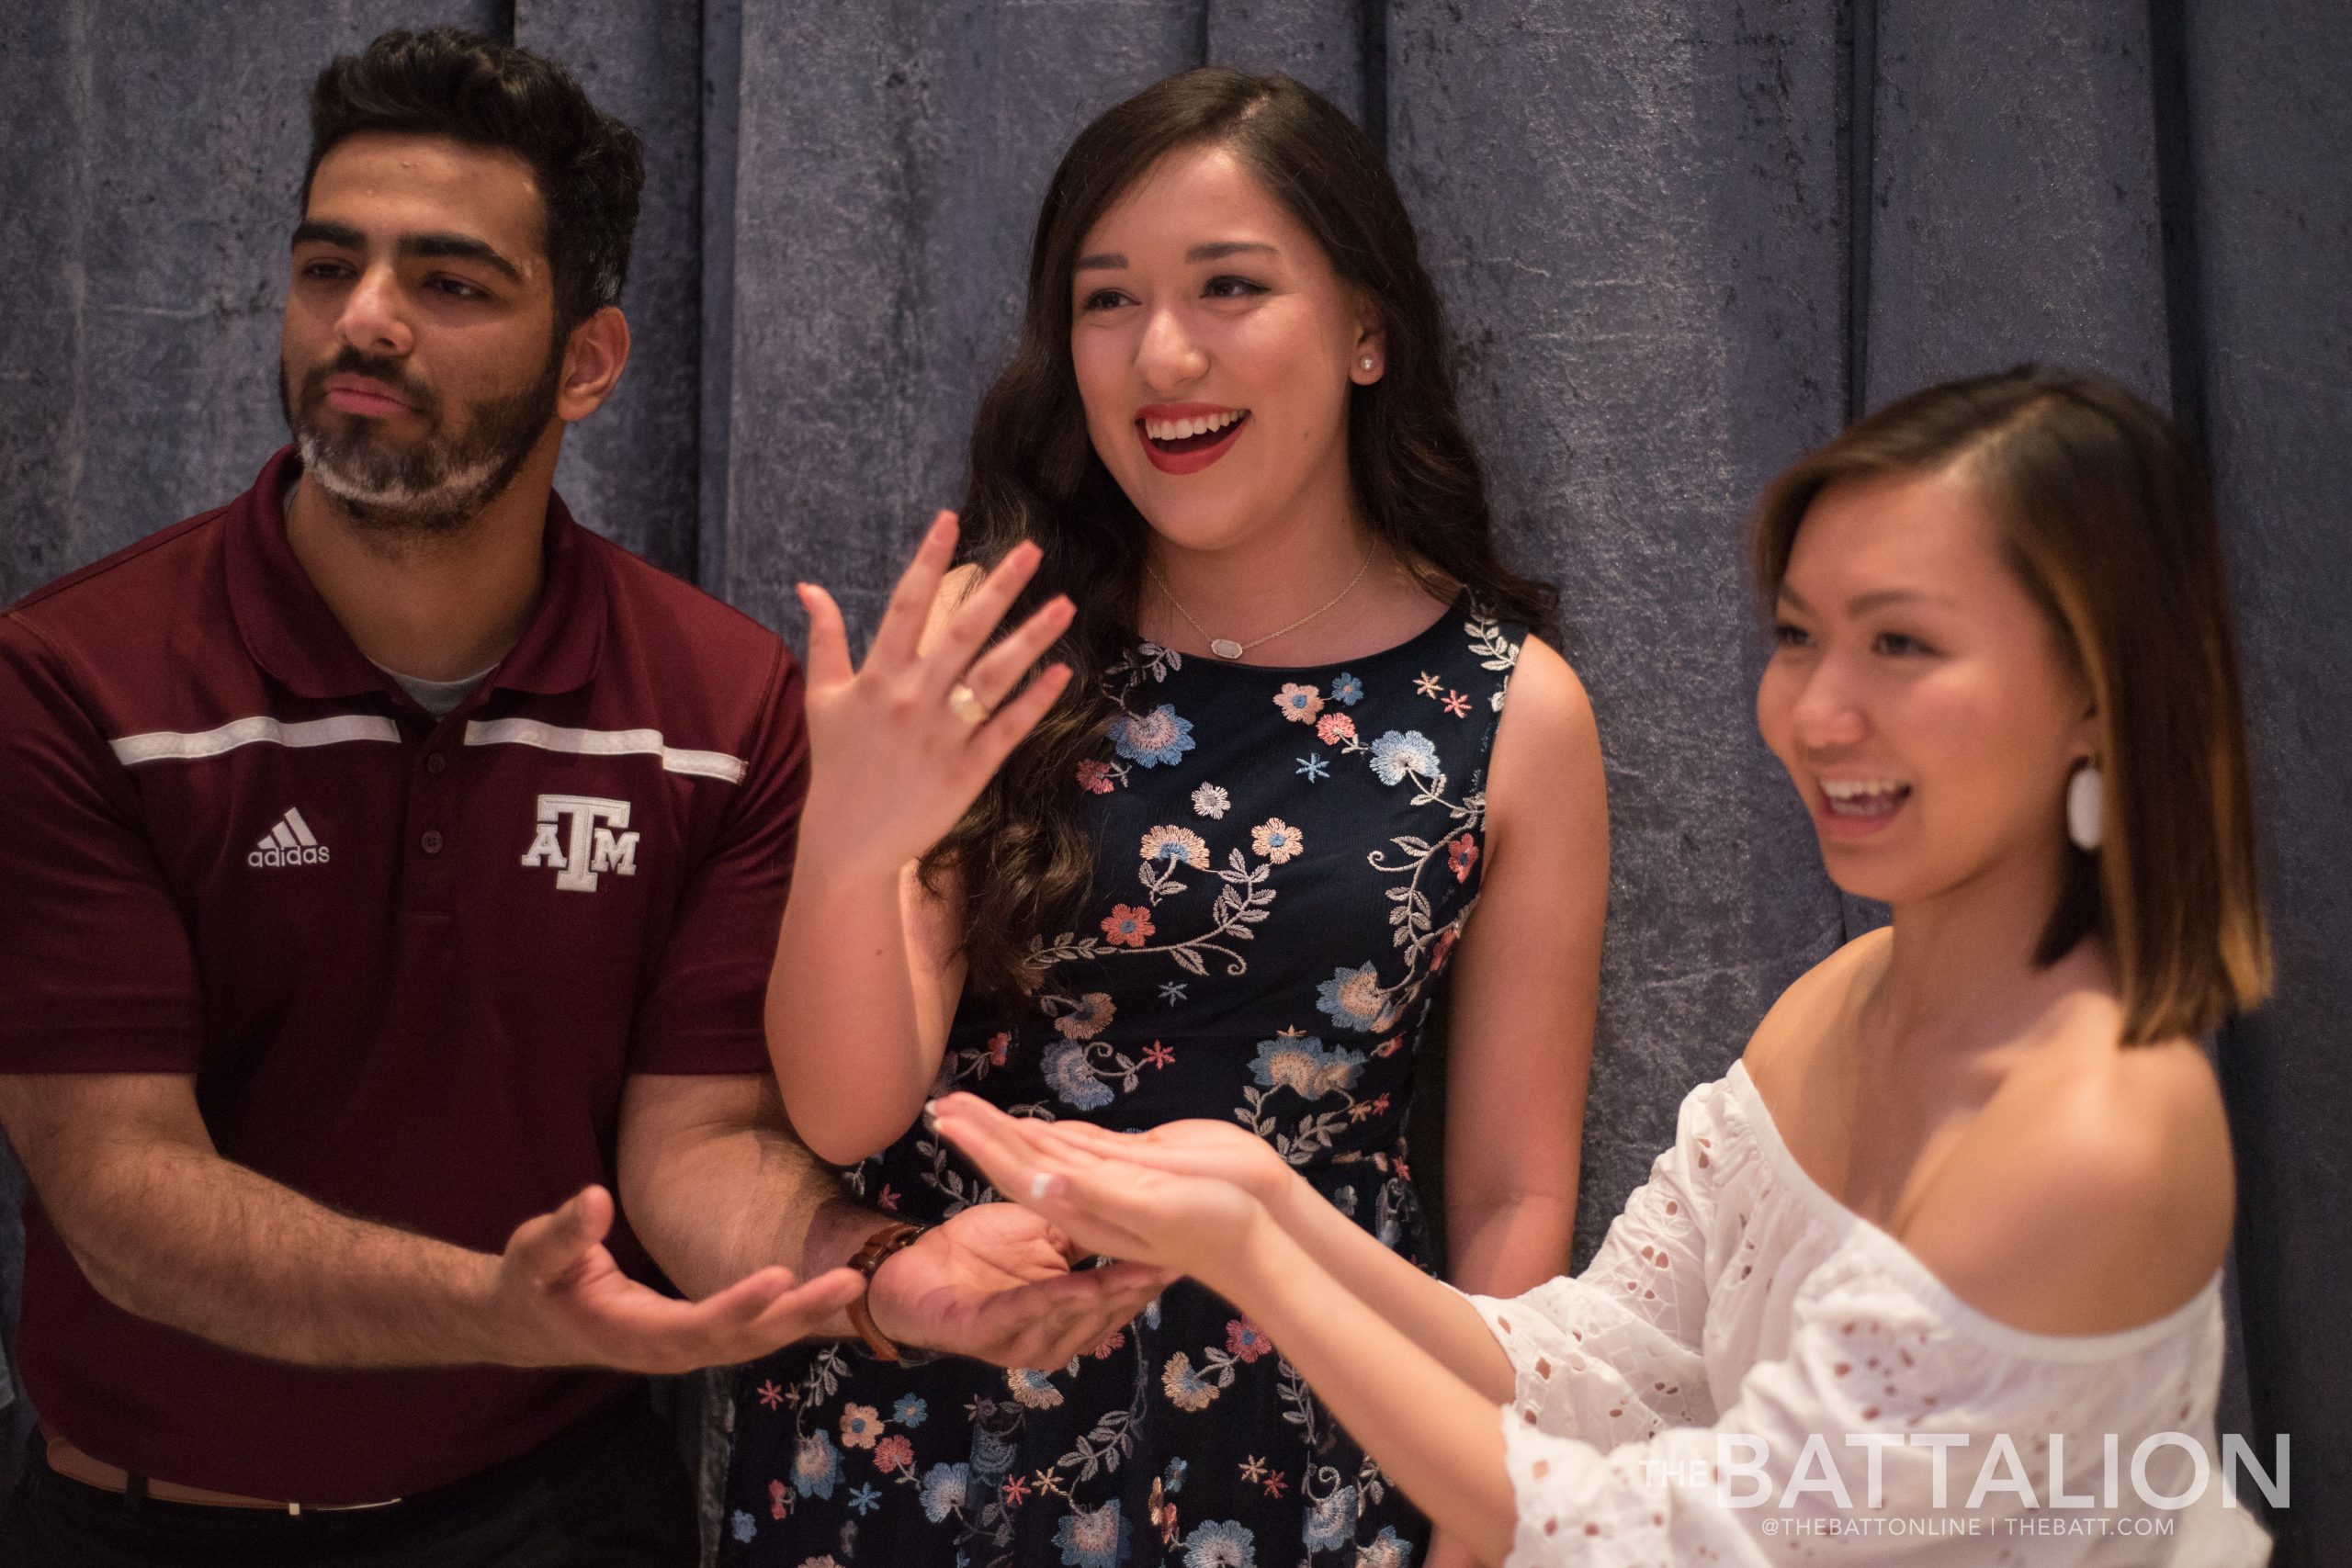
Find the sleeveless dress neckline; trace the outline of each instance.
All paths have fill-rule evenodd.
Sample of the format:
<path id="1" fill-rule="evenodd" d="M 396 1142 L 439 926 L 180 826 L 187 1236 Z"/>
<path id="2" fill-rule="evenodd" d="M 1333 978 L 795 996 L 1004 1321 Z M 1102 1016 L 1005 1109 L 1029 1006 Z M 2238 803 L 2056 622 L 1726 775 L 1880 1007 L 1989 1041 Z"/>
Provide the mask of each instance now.
<path id="1" fill-rule="evenodd" d="M 1177 655 L 1189 667 L 1243 671 L 1267 676 L 1292 678 L 1347 670 L 1393 659 L 1437 638 L 1448 625 L 1459 617 L 1471 599 L 1467 590 L 1458 592 L 1429 625 L 1402 640 L 1367 653 L 1308 664 L 1290 665 L 1267 665 L 1224 660 L 1215 655 L 1179 650 L 1138 637 L 1133 645 L 1147 656 L 1153 652 Z"/>

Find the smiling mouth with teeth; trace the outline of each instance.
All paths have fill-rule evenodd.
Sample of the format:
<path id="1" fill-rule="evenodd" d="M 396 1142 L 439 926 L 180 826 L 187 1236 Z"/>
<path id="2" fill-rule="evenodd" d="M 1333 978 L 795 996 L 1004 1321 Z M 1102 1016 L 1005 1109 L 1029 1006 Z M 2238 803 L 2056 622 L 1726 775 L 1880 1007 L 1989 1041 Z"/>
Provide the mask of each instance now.
<path id="1" fill-rule="evenodd" d="M 1170 420 L 1145 419 L 1137 421 L 1154 448 L 1168 455 L 1181 455 L 1204 449 L 1216 445 L 1250 415 L 1248 410 L 1229 410 L 1216 414 Z"/>
<path id="2" fill-rule="evenodd" d="M 1824 781 L 1820 784 L 1828 814 L 1836 817 L 1852 818 L 1883 818 L 1892 814 L 1911 793 L 1909 785 L 1893 781 Z"/>

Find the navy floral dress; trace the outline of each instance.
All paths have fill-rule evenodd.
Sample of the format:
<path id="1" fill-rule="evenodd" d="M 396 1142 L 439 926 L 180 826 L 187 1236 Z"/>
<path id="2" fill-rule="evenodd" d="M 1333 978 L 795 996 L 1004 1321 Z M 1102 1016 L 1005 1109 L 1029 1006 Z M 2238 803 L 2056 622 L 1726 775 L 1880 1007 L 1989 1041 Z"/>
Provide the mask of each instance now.
<path id="1" fill-rule="evenodd" d="M 939 1085 L 979 1093 L 1011 1112 L 1134 1129 L 1187 1117 L 1236 1121 L 1270 1141 L 1334 1203 L 1393 1248 L 1428 1267 L 1403 1138 L 1419 1028 L 1479 888 L 1487 761 L 1522 634 L 1464 602 L 1411 641 L 1344 665 L 1281 669 L 1228 664 L 1140 644 L 1109 677 L 1125 711 L 1077 776 L 1098 824 L 1096 876 L 1081 918 L 1031 942 L 1040 989 L 1018 1010 L 966 1001 L 951 1027 Z M 1422 1552 L 1428 1525 L 1330 1416 L 1260 1330 L 1189 1280 L 1171 1287 L 1141 1317 L 1051 1375 L 950 1359 L 910 1369 L 877 1363 L 853 1344 L 795 1347 L 741 1371 L 722 1561 L 774 1568 L 1111 1568 L 1147 1563 L 1204 1568 L 1406 1568 Z M 997 1196 L 969 1165 L 919 1126 L 848 1176 L 880 1208 L 932 1222 Z"/>

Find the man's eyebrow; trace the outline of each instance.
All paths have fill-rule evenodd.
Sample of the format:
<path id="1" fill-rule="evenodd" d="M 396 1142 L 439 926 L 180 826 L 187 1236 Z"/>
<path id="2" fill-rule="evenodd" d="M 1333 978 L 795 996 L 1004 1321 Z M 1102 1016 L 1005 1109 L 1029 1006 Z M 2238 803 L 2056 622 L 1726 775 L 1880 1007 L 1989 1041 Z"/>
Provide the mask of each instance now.
<path id="1" fill-rule="evenodd" d="M 359 231 L 343 224 L 315 220 L 307 220 L 298 225 L 292 235 L 288 245 L 297 246 L 311 243 L 323 243 L 347 249 L 358 249 L 364 247 L 364 237 Z"/>
<path id="2" fill-rule="evenodd" d="M 525 281 L 521 270 L 487 243 L 467 235 L 445 232 L 429 232 L 402 236 L 398 244 L 399 253 L 405 256 L 469 260 L 491 266 L 519 286 Z"/>
<path id="3" fill-rule="evenodd" d="M 488 265 L 519 286 L 525 281 L 521 269 L 488 243 L 471 236 L 444 231 L 402 235 L 397 243 L 398 254 L 405 257 L 466 260 Z M 290 244 L 322 243 L 350 250 L 365 250 L 367 238 L 360 230 L 331 220 L 307 220 L 295 229 Z"/>

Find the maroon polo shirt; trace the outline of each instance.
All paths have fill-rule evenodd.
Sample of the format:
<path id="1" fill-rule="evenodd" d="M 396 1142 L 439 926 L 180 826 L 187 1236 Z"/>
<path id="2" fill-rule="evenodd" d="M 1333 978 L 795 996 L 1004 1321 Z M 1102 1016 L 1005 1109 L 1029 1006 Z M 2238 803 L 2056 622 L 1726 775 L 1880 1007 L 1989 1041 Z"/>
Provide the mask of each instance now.
<path id="1" fill-rule="evenodd" d="M 487 1251 L 587 1182 L 613 1182 L 618 1105 L 626 1075 L 766 1072 L 761 1006 L 806 774 L 798 667 L 772 633 L 578 526 L 550 502 L 543 596 L 520 643 L 459 708 L 436 723 L 358 653 L 289 550 L 280 502 L 297 460 L 281 451 L 245 494 L 49 586 L 0 615 L 0 1073 L 189 1073 L 219 1152 L 334 1209 Z M 36 1203 L 28 1205 L 21 1370 L 43 1418 L 98 1459 L 190 1485 L 320 1504 L 405 1496 L 513 1457 L 610 1402 L 625 1382 L 597 1371 L 488 1369 L 347 1371 L 300 1369 L 237 1354 L 122 1312 L 94 1292 Z"/>

